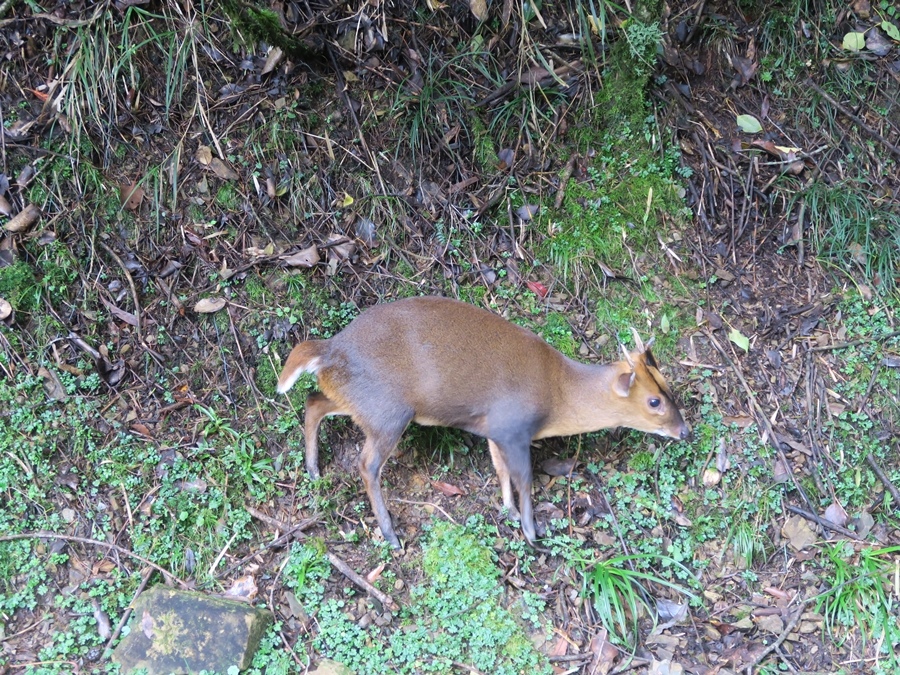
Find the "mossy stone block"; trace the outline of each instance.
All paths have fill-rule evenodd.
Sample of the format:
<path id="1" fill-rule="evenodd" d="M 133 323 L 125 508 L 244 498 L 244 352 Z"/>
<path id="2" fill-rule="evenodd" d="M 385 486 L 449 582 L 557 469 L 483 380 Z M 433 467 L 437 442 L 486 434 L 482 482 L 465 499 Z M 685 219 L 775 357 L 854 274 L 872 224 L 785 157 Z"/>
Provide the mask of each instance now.
<path id="1" fill-rule="evenodd" d="M 117 645 L 111 659 L 120 665 L 122 675 L 144 668 L 149 675 L 189 675 L 204 670 L 225 674 L 233 665 L 242 670 L 249 666 L 260 641 L 273 619 L 270 612 L 240 602 L 209 596 L 196 592 L 174 590 L 163 586 L 155 586 L 142 594 L 135 603 L 129 634 Z"/>

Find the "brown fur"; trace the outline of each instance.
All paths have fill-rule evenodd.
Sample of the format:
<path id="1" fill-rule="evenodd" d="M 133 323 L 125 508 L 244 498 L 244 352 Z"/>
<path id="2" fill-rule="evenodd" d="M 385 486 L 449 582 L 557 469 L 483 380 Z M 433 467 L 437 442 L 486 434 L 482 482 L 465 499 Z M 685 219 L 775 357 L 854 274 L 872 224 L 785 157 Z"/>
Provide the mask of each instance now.
<path id="1" fill-rule="evenodd" d="M 620 425 L 682 439 L 690 433 L 649 350 L 632 352 L 628 360 L 600 366 L 582 364 L 563 356 L 536 335 L 485 310 L 450 299 L 433 297 L 406 299 L 369 308 L 331 340 L 301 342 L 292 351 L 279 378 L 278 391 L 287 391 L 302 371 L 316 372 L 321 392 L 308 397 L 305 423 L 307 471 L 318 477 L 317 432 L 324 416 L 348 414 L 367 436 L 360 458 L 360 473 L 383 534 L 392 545 L 400 547 L 379 487 L 381 470 L 409 423 L 455 427 L 486 437 L 501 486 L 504 506 L 515 515 L 511 486 L 519 493 L 519 514 L 527 541 L 535 540 L 531 498 L 530 442 L 535 438 L 583 433 Z"/>

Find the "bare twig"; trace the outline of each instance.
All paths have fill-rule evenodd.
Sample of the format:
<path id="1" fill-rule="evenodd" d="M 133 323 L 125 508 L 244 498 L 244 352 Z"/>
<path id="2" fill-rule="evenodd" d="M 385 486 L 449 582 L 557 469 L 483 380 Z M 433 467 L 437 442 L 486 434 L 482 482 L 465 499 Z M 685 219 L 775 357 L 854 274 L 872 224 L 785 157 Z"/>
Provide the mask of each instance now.
<path id="1" fill-rule="evenodd" d="M 755 413 L 756 421 L 764 430 L 770 444 L 776 450 L 779 459 L 783 464 L 795 488 L 811 511 L 814 508 L 802 487 L 797 481 L 790 469 L 790 465 L 780 446 L 776 435 L 768 418 L 757 401 L 754 392 L 749 386 L 741 371 L 728 355 L 711 331 L 707 331 L 707 335 L 722 357 L 737 376 L 743 387 L 749 402 Z"/>
<path id="2" fill-rule="evenodd" d="M 153 350 L 144 340 L 141 326 L 142 320 L 142 312 L 137 289 L 132 276 L 126 266 L 123 260 L 104 242 L 99 237 L 96 241 L 119 266 L 129 285 L 135 310 L 134 313 L 137 320 L 136 331 L 139 344 L 146 349 L 149 354 L 154 358 L 161 367 L 164 365 L 162 356 Z"/>
<path id="3" fill-rule="evenodd" d="M 431 502 L 415 501 L 396 498 L 392 498 L 391 501 L 401 503 L 419 506 L 427 506 L 435 508 L 439 511 L 453 524 L 458 525 L 457 521 L 445 510 L 435 503 Z"/>
<path id="4" fill-rule="evenodd" d="M 142 576 L 142 580 L 133 596 L 131 601 L 122 616 L 117 626 L 107 642 L 102 657 L 105 661 L 111 652 L 111 646 L 118 637 L 129 618 L 132 612 L 134 602 L 143 591 L 149 581 L 151 574 L 151 570 L 145 570 Z"/>
<path id="5" fill-rule="evenodd" d="M 896 330 L 883 335 L 876 335 L 847 342 L 841 343 L 837 343 L 830 345 L 811 347 L 808 351 L 815 352 L 837 350 L 843 349 L 858 345 L 876 341 L 883 341 L 900 335 L 900 330 Z"/>
<path id="6" fill-rule="evenodd" d="M 394 611 L 399 610 L 399 605 L 388 595 L 376 588 L 353 570 L 341 558 L 330 552 L 325 552 L 330 563 L 355 584 L 364 590 L 370 595 L 375 598 L 383 605 Z M 300 531 L 300 525 L 316 521 L 304 521 L 299 525 L 292 528 L 285 524 L 253 508 L 247 508 L 249 513 L 272 527 L 281 531 L 290 530 L 265 548 L 271 548 L 289 535 L 296 535 L 299 540 L 306 536 Z M 261 551 L 257 551 L 250 557 L 254 557 Z"/>
<path id="7" fill-rule="evenodd" d="M 331 552 L 327 552 L 326 555 L 331 564 L 355 584 L 377 599 L 383 606 L 387 607 L 393 611 L 399 610 L 399 605 L 388 595 L 373 586 L 351 568 L 341 559 Z"/>
<path id="8" fill-rule="evenodd" d="M 785 507 L 788 511 L 801 516 L 806 519 L 814 522 L 824 529 L 835 531 L 849 538 L 859 541 L 863 541 L 858 534 L 850 530 L 823 518 L 814 513 L 792 505 L 786 505 Z"/>
<path id="9" fill-rule="evenodd" d="M 894 154 L 900 157 L 900 148 L 889 141 L 876 130 L 872 128 L 861 118 L 852 112 L 832 97 L 826 92 L 813 82 L 811 78 L 807 78 L 806 84 L 844 115 L 854 122 L 867 133 L 878 141 Z"/>
<path id="10" fill-rule="evenodd" d="M 890 480 L 881 468 L 876 462 L 872 454 L 870 452 L 866 458 L 867 462 L 877 476 L 889 491 L 897 507 L 900 508 L 900 491 Z"/>
<path id="11" fill-rule="evenodd" d="M 265 551 L 283 546 L 295 538 L 303 538 L 303 531 L 318 523 L 318 519 L 304 519 L 292 527 L 266 515 L 250 506 L 245 508 L 251 515 L 283 533 L 276 539 L 259 549 L 239 560 L 223 571 L 215 575 L 215 579 L 222 579 Z"/>
<path id="12" fill-rule="evenodd" d="M 0 541 L 7 541 L 46 538 L 82 543 L 87 545 L 104 547 L 141 562 L 164 575 L 166 579 L 171 579 L 184 588 L 190 588 L 189 584 L 164 568 L 146 558 L 115 544 L 93 539 L 69 535 L 60 534 L 41 530 L 41 531 L 0 536 Z"/>
<path id="13" fill-rule="evenodd" d="M 746 667 L 746 672 L 750 675 L 754 672 L 755 667 L 771 654 L 772 652 L 780 646 L 797 625 L 810 600 L 809 599 L 801 602 L 795 614 L 785 626 L 783 630 L 777 639 L 765 648 L 755 657 L 753 662 Z"/>

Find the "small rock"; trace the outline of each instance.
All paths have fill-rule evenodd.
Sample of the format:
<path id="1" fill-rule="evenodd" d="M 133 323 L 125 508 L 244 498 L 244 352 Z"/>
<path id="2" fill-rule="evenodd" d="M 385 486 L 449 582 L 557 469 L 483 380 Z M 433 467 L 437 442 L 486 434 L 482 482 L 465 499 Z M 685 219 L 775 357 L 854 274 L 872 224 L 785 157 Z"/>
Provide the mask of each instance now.
<path id="1" fill-rule="evenodd" d="M 309 671 L 309 675 L 353 675 L 353 671 L 346 666 L 338 662 L 328 659 L 324 659 L 319 662 L 318 667 L 314 670 Z"/>
<path id="2" fill-rule="evenodd" d="M 784 623 L 780 616 L 776 615 L 760 616 L 756 622 L 758 629 L 778 635 L 784 630 Z"/>
<path id="3" fill-rule="evenodd" d="M 135 602 L 130 632 L 113 651 L 112 660 L 120 665 L 120 674 L 125 675 L 144 668 L 147 675 L 168 675 L 172 673 L 196 673 L 202 670 L 226 673 L 234 666 L 242 670 L 249 667 L 260 641 L 272 620 L 271 612 L 249 606 L 243 602 L 208 596 L 198 592 L 174 590 L 158 585 L 143 593 Z"/>

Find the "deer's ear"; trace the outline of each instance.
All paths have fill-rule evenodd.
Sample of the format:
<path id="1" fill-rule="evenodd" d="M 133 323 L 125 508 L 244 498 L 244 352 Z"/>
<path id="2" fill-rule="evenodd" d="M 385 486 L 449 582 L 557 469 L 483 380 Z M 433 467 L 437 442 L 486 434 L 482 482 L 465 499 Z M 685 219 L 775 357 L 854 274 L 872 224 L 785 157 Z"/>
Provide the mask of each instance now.
<path id="1" fill-rule="evenodd" d="M 615 380 L 613 385 L 613 389 L 616 394 L 624 398 L 628 397 L 632 386 L 635 380 L 636 373 L 633 371 L 620 374 Z"/>

